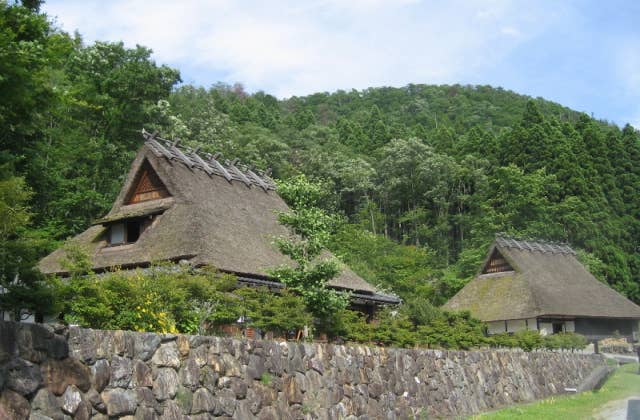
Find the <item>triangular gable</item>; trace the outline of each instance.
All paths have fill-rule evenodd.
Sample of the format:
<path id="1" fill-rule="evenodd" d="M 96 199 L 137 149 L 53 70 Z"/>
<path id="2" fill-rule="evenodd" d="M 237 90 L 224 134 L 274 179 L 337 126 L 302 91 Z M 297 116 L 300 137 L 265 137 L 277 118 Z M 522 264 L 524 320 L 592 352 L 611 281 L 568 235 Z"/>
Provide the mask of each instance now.
<path id="1" fill-rule="evenodd" d="M 130 190 L 125 201 L 125 204 L 132 204 L 169 197 L 170 195 L 167 189 L 147 160 L 145 160 L 140 167 Z"/>
<path id="2" fill-rule="evenodd" d="M 488 274 L 514 271 L 513 267 L 509 263 L 496 247 L 494 247 L 493 251 L 483 267 L 481 274 Z"/>

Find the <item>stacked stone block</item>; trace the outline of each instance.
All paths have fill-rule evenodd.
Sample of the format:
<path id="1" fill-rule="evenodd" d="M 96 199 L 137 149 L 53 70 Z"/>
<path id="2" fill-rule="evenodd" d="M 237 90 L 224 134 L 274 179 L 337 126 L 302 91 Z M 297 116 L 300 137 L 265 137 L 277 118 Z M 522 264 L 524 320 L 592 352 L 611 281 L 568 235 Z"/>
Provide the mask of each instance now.
<path id="1" fill-rule="evenodd" d="M 578 386 L 583 378 L 605 362 L 600 356 L 565 353 L 538 352 L 534 353 L 487 351 L 472 352 L 398 349 L 287 342 L 243 340 L 228 338 L 95 330 L 0 322 L 0 419 L 209 419 L 213 418 L 262 419 L 416 418 L 427 417 L 456 417 L 550 396 Z"/>

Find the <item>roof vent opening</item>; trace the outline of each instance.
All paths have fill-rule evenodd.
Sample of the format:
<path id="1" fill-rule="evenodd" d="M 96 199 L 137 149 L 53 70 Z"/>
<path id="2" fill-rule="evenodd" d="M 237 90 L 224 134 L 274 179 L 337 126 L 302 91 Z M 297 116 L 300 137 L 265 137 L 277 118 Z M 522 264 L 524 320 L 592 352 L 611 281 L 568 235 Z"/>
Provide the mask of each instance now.
<path id="1" fill-rule="evenodd" d="M 496 248 L 491 255 L 484 268 L 481 274 L 486 274 L 515 271 L 508 262 Z"/>
<path id="2" fill-rule="evenodd" d="M 170 195 L 168 191 L 148 161 L 145 160 L 141 166 L 133 184 L 134 186 L 131 190 L 126 201 L 126 204 L 132 204 L 169 197 Z"/>

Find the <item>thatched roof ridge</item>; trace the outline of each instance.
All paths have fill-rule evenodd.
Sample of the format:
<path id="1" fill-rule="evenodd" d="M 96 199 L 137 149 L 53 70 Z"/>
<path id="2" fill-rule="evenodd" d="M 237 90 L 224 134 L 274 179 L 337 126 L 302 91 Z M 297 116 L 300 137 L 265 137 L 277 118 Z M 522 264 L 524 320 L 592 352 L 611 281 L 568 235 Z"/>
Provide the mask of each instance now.
<path id="1" fill-rule="evenodd" d="M 573 317 L 595 317 L 640 319 L 640 307 L 610 287 L 596 279 L 577 259 L 574 251 L 569 246 L 527 241 L 519 241 L 508 238 L 497 238 L 491 248 L 489 255 L 496 249 L 515 270 L 503 273 L 479 274 L 445 304 L 444 308 L 452 310 L 470 310 L 473 315 L 485 321 L 534 318 L 542 316 Z"/>
<path id="2" fill-rule="evenodd" d="M 521 240 L 505 236 L 498 236 L 496 239 L 496 244 L 503 248 L 511 248 L 536 252 L 556 254 L 567 254 L 576 255 L 576 252 L 571 247 L 566 244 L 559 244 L 550 242 Z"/>
<path id="3" fill-rule="evenodd" d="M 219 162 L 219 157 L 203 157 L 193 151 L 181 150 L 177 144 L 171 144 L 145 132 L 145 142 L 135 158 L 121 191 L 109 213 L 84 232 L 71 239 L 87 251 L 93 263 L 94 270 L 101 271 L 119 267 L 145 266 L 155 261 L 187 259 L 194 266 L 212 266 L 224 271 L 256 278 L 268 278 L 268 269 L 284 264 L 293 264 L 289 258 L 282 255 L 273 243 L 275 237 L 289 235 L 288 230 L 277 222 L 277 213 L 290 210 L 275 191 L 275 184 L 266 173 L 259 173 L 251 169 L 242 167 L 236 162 Z M 144 231 L 135 243 L 108 247 L 107 238 L 109 225 L 120 220 L 154 215 L 151 227 Z M 152 168 L 168 192 L 170 197 L 128 205 L 131 190 L 136 188 L 136 181 L 143 165 Z M 345 266 L 342 274 L 330 282 L 330 286 L 373 296 L 377 290 Z M 60 264 L 65 252 L 61 248 L 39 262 L 39 269 L 45 273 L 65 274 L 66 270 Z"/>
<path id="4" fill-rule="evenodd" d="M 172 141 L 158 137 L 157 134 L 151 134 L 143 130 L 143 136 L 148 147 L 157 155 L 167 159 L 179 162 L 192 169 L 202 170 L 209 175 L 215 175 L 223 177 L 229 182 L 236 181 L 242 182 L 248 186 L 257 186 L 261 188 L 265 191 L 271 190 L 275 190 L 276 186 L 274 181 L 270 178 L 267 172 L 255 171 L 248 167 L 240 169 L 239 159 L 236 159 L 231 162 L 227 160 L 220 162 L 220 154 L 213 155 L 209 154 L 201 156 L 198 149 L 194 150 L 180 148 L 180 140 L 176 140 Z"/>

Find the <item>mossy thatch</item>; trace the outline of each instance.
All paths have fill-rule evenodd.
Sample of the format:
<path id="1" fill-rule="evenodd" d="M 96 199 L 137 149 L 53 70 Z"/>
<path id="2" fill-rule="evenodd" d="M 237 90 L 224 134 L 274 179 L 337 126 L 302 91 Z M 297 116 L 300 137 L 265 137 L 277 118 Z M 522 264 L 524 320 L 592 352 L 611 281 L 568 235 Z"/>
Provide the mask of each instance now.
<path id="1" fill-rule="evenodd" d="M 517 241 L 509 239 L 498 238 L 487 255 L 492 256 L 496 249 L 514 270 L 500 273 L 481 273 L 469 283 L 444 305 L 445 310 L 469 310 L 472 315 L 484 321 L 490 321 L 533 318 L 542 316 L 555 317 L 590 317 L 640 319 L 640 307 L 597 279 L 576 259 L 575 252 L 568 247 L 535 242 Z"/>

